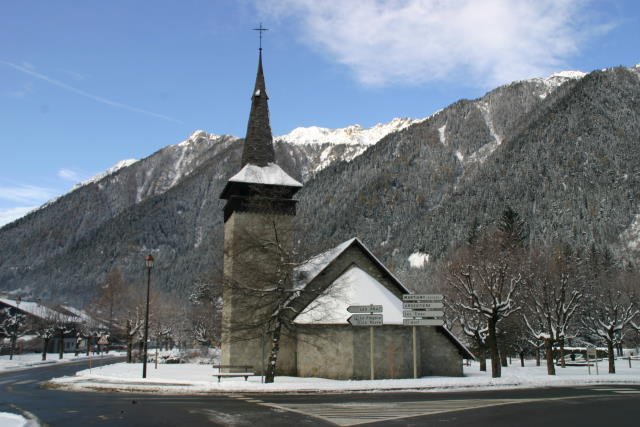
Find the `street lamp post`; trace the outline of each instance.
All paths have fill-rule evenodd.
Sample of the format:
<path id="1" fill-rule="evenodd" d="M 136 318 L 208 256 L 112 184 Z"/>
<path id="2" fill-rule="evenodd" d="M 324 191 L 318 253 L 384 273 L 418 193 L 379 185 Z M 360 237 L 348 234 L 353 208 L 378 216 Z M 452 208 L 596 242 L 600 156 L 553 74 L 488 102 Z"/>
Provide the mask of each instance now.
<path id="1" fill-rule="evenodd" d="M 150 276 L 154 261 L 152 255 L 148 255 L 145 259 L 147 270 L 147 282 L 146 303 L 145 318 L 143 350 L 144 350 L 143 359 L 143 369 L 142 378 L 146 378 L 147 365 L 148 343 L 148 334 L 149 312 L 150 286 Z"/>

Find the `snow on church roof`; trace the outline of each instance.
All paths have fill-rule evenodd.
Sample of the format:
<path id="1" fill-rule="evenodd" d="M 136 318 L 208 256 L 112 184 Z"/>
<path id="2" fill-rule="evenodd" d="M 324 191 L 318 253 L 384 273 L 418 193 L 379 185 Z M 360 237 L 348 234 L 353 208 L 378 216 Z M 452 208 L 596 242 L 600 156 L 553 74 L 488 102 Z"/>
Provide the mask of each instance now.
<path id="1" fill-rule="evenodd" d="M 309 283 L 337 257 L 349 247 L 357 238 L 353 238 L 344 242 L 333 248 L 319 254 L 311 258 L 295 269 L 294 276 L 295 280 L 294 287 L 297 289 L 302 289 Z"/>
<path id="2" fill-rule="evenodd" d="M 319 254 L 311 258 L 295 269 L 294 274 L 294 287 L 298 290 L 304 289 L 311 281 L 348 248 L 356 242 L 360 247 L 381 269 L 385 271 L 394 282 L 401 288 L 404 293 L 411 293 L 373 254 L 357 237 L 355 237 L 344 242 L 333 248 Z"/>
<path id="3" fill-rule="evenodd" d="M 352 266 L 338 278 L 300 314 L 295 319 L 296 324 L 348 324 L 347 319 L 352 315 L 347 310 L 348 306 L 374 304 L 383 306 L 383 324 L 403 324 L 402 307 L 402 301 L 383 285 L 363 270 L 356 266 Z"/>
<path id="4" fill-rule="evenodd" d="M 292 187 L 302 187 L 301 183 L 291 177 L 285 172 L 275 163 L 269 163 L 265 166 L 259 166 L 248 163 L 238 173 L 229 179 L 229 182 L 239 182 L 257 184 L 276 185 Z"/>

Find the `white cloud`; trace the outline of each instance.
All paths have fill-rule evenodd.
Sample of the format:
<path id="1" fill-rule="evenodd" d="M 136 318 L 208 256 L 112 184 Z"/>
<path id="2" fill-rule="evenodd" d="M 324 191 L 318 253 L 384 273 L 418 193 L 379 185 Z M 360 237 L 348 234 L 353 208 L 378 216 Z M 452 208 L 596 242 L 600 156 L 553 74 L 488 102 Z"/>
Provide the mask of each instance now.
<path id="1" fill-rule="evenodd" d="M 5 225 L 25 215 L 37 207 L 35 205 L 30 207 L 17 207 L 4 209 L 0 209 L 0 227 Z"/>
<path id="2" fill-rule="evenodd" d="M 21 89 L 16 90 L 9 92 L 9 96 L 16 98 L 23 98 L 29 95 L 34 92 L 34 87 L 33 83 L 29 82 L 25 84 L 23 84 Z"/>
<path id="3" fill-rule="evenodd" d="M 367 85 L 416 84 L 437 80 L 462 81 L 475 85 L 491 86 L 519 79 L 547 75 L 566 66 L 570 56 L 579 52 L 586 40 L 611 28 L 607 25 L 590 22 L 589 0 L 364 0 L 356 1 L 334 0 L 277 0 L 268 2 L 257 2 L 256 6 L 268 19 L 285 20 L 301 34 L 302 41 L 317 49 L 334 60 L 350 68 L 360 82 Z"/>
<path id="4" fill-rule="evenodd" d="M 70 169 L 64 168 L 63 168 L 58 171 L 57 175 L 61 178 L 68 181 L 76 183 L 82 181 L 87 178 L 76 171 Z"/>
<path id="5" fill-rule="evenodd" d="M 112 107 L 118 108 L 129 111 L 146 115 L 181 124 L 182 122 L 171 117 L 151 111 L 124 104 L 96 95 L 90 93 L 72 86 L 43 74 L 36 72 L 31 64 L 24 62 L 20 65 L 10 62 L 0 60 L 0 63 L 12 68 L 20 72 L 51 84 L 60 88 L 78 95 Z"/>
<path id="6" fill-rule="evenodd" d="M 7 186 L 0 186 L 0 200 L 5 200 L 13 202 L 30 204 L 37 203 L 43 203 L 52 198 L 55 194 L 52 189 L 31 185 L 19 184 L 21 185 Z"/>

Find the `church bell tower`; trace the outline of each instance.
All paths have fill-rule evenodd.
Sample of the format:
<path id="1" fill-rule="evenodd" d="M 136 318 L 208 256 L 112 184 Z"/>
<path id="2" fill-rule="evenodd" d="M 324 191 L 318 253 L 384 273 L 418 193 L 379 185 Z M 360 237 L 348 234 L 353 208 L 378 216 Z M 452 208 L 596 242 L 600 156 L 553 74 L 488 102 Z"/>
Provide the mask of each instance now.
<path id="1" fill-rule="evenodd" d="M 229 179 L 220 196 L 226 203 L 224 210 L 224 266 L 221 360 L 222 365 L 252 365 L 256 372 L 260 372 L 263 362 L 264 338 L 273 304 L 271 290 L 279 286 L 291 287 L 293 264 L 286 259 L 293 252 L 293 220 L 296 213 L 296 200 L 292 197 L 302 187 L 301 183 L 291 177 L 275 163 L 275 153 L 269 118 L 268 101 L 262 62 L 262 49 L 260 47 L 255 85 L 251 99 L 251 108 L 243 150 L 240 171 Z"/>

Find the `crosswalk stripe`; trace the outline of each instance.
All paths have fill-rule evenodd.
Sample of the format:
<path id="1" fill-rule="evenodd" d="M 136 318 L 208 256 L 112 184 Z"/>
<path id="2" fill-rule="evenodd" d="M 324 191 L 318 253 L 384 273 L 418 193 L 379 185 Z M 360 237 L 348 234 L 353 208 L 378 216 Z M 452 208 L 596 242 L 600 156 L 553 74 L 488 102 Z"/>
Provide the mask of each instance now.
<path id="1" fill-rule="evenodd" d="M 322 419 L 341 426 L 352 426 L 375 421 L 399 419 L 432 414 L 508 404 L 529 402 L 533 399 L 482 399 L 465 401 L 464 400 L 434 401 L 399 402 L 371 403 L 336 403 L 302 404 L 294 403 L 278 404 L 261 401 L 261 405 L 302 414 Z"/>
<path id="2" fill-rule="evenodd" d="M 25 381 L 14 382 L 13 385 L 23 385 L 32 383 L 36 381 L 37 380 L 23 380 Z"/>

